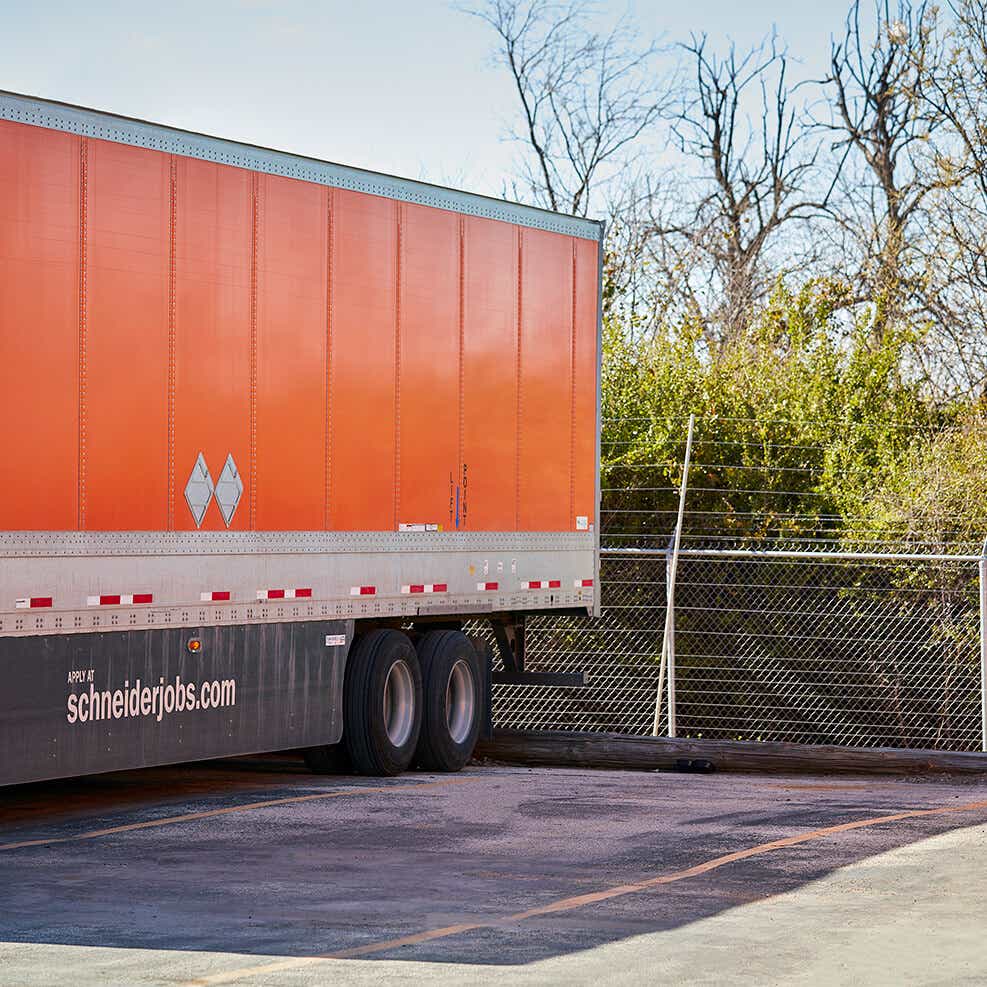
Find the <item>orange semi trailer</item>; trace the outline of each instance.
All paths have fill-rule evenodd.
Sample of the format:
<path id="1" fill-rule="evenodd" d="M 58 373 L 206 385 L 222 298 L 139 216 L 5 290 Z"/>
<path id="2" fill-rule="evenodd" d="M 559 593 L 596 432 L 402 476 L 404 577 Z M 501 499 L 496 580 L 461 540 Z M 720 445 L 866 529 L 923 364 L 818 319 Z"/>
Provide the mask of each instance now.
<path id="1" fill-rule="evenodd" d="M 598 606 L 600 223 L 20 95 L 0 95 L 0 784 L 252 752 L 301 748 L 311 768 L 391 775 L 415 764 L 437 771 L 463 766 L 489 717 L 491 651 L 462 631 L 467 621 L 489 620 L 502 662 L 501 682 L 563 682 L 524 669 L 524 618 L 532 613 L 594 614 Z"/>

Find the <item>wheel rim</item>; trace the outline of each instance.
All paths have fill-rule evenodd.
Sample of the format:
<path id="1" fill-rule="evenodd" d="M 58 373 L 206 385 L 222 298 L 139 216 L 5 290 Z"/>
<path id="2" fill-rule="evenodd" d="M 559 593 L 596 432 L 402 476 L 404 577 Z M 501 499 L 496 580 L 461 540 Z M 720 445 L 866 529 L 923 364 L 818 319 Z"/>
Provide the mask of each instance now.
<path id="1" fill-rule="evenodd" d="M 474 721 L 475 711 L 475 692 L 472 672 L 467 662 L 461 659 L 456 661 L 451 670 L 447 686 L 445 703 L 447 727 L 452 740 L 460 745 L 468 738 Z"/>
<path id="2" fill-rule="evenodd" d="M 413 728 L 415 710 L 414 683 L 411 671 L 407 663 L 402 658 L 393 663 L 389 670 L 385 683 L 383 701 L 384 722 L 389 741 L 398 749 L 407 743 Z"/>

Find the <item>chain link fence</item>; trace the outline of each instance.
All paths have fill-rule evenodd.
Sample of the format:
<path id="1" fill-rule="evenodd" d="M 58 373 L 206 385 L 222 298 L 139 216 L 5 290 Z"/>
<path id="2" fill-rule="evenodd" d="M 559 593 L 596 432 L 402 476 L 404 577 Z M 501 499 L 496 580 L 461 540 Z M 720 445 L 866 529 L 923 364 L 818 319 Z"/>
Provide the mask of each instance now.
<path id="1" fill-rule="evenodd" d="M 495 726 L 512 729 L 594 731 L 646 735 L 657 734 L 694 738 L 970 751 L 985 749 L 983 616 L 987 565 L 979 555 L 844 550 L 831 546 L 795 547 L 791 538 L 750 540 L 727 547 L 708 541 L 708 515 L 701 545 L 685 541 L 677 561 L 671 618 L 668 612 L 668 580 L 672 538 L 666 518 L 670 510 L 652 515 L 650 530 L 642 512 L 633 514 L 634 546 L 608 535 L 600 564 L 602 613 L 599 619 L 538 617 L 528 620 L 526 634 L 527 670 L 585 674 L 584 687 L 495 685 L 493 700 Z M 668 619 L 667 674 L 660 683 L 661 658 Z M 636 491 L 621 488 L 618 499 L 626 503 Z"/>

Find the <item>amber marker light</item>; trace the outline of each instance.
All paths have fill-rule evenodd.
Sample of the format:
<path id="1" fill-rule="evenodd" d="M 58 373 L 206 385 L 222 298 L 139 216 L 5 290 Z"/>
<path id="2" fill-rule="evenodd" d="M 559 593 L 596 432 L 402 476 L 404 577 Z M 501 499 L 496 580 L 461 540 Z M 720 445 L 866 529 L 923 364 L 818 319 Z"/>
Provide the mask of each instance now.
<path id="1" fill-rule="evenodd" d="M 197 638 L 190 638 L 187 643 L 187 649 L 190 654 L 196 654 L 200 652 L 202 647 L 201 641 Z"/>

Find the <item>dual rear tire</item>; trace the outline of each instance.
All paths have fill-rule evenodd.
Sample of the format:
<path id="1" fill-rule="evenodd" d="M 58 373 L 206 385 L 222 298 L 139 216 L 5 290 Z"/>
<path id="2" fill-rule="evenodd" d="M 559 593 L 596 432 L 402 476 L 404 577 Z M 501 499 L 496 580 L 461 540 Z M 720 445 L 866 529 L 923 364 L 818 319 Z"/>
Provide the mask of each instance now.
<path id="1" fill-rule="evenodd" d="M 479 661 L 476 651 L 466 636 L 458 631 L 432 631 L 423 636 L 417 649 L 421 668 L 424 696 L 423 726 L 416 751 L 416 760 L 420 767 L 428 771 L 451 772 L 460 770 L 470 760 L 478 738 L 483 712 L 483 692 Z"/>
<path id="2" fill-rule="evenodd" d="M 397 775 L 406 769 L 412 761 L 421 730 L 422 686 L 421 671 L 414 647 L 407 635 L 395 630 L 382 629 L 369 632 L 358 639 L 350 653 L 345 676 L 343 707 L 345 749 L 356 773 L 383 776 Z"/>
<path id="3" fill-rule="evenodd" d="M 379 629 L 364 634 L 355 642 L 347 663 L 343 701 L 344 735 L 342 745 L 310 748 L 304 757 L 310 769 L 324 774 L 349 770 L 364 775 L 397 776 L 414 764 L 427 771 L 452 772 L 460 770 L 470 759 L 479 734 L 483 711 L 483 690 L 477 653 L 468 639 L 459 631 L 431 631 L 422 636 L 416 649 L 407 635 L 397 630 Z"/>

